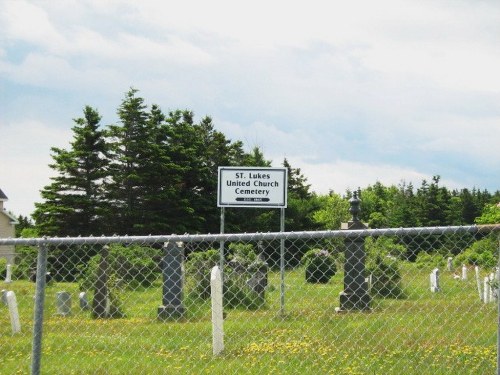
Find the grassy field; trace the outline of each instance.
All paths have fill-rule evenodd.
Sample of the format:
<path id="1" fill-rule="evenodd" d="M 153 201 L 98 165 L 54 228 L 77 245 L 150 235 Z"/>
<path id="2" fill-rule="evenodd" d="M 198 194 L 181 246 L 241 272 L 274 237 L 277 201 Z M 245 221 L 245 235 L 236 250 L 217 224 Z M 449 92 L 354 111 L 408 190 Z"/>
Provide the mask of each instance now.
<path id="1" fill-rule="evenodd" d="M 473 277 L 466 281 L 454 280 L 451 273 L 443 272 L 441 279 L 442 293 L 429 292 L 429 269 L 420 270 L 409 264 L 403 268 L 403 283 L 407 298 L 398 300 L 374 300 L 372 312 L 337 314 L 334 309 L 339 305 L 339 293 L 343 288 L 343 274 L 339 273 L 326 285 L 305 284 L 303 269 L 286 272 L 285 316 L 280 315 L 279 273 L 271 273 L 266 307 L 257 311 L 228 310 L 225 322 L 225 352 L 220 356 L 212 357 L 210 310 L 209 303 L 185 302 L 189 312 L 182 322 L 161 322 L 156 319 L 156 313 L 161 301 L 161 287 L 125 292 L 122 297 L 127 316 L 122 319 L 92 320 L 88 311 L 80 311 L 77 301 L 78 289 L 77 284 L 57 283 L 47 286 L 42 365 L 42 374 L 228 374 L 233 373 L 284 374 L 493 374 L 496 370 L 496 352 L 497 310 L 495 304 L 481 304 Z M 0 283 L 0 289 L 15 290 L 19 306 L 22 326 L 22 333 L 12 336 L 7 306 L 0 306 L 0 374 L 30 373 L 34 284 L 18 280 L 10 285 Z M 56 316 L 55 293 L 64 290 L 73 294 L 73 315 L 66 317 Z"/>

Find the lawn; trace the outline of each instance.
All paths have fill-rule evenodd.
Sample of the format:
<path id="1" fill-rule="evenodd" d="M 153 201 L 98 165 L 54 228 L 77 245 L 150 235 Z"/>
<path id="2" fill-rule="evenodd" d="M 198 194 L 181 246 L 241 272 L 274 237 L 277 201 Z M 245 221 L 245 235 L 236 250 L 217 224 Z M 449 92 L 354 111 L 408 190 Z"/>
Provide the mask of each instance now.
<path id="1" fill-rule="evenodd" d="M 280 314 L 279 274 L 271 272 L 266 307 L 256 311 L 228 309 L 225 324 L 225 350 L 221 356 L 213 357 L 209 303 L 185 301 L 188 312 L 183 322 L 161 322 L 156 319 L 157 308 L 161 303 L 161 288 L 159 283 L 153 288 L 123 292 L 122 297 L 126 318 L 92 320 L 88 311 L 80 311 L 77 300 L 78 284 L 56 283 L 47 286 L 43 341 L 42 374 L 218 374 L 239 373 L 274 374 L 492 374 L 496 372 L 497 308 L 495 303 L 484 305 L 479 299 L 472 271 L 468 281 L 455 280 L 450 272 L 443 271 L 441 277 L 442 293 L 431 293 L 429 289 L 429 269 L 417 269 L 414 264 L 404 264 L 403 281 L 406 299 L 376 299 L 370 312 L 336 314 L 335 309 L 339 304 L 339 293 L 343 288 L 343 276 L 340 272 L 326 285 L 305 284 L 303 269 L 287 271 L 284 315 Z M 7 306 L 0 306 L 0 374 L 30 373 L 34 284 L 17 280 L 10 285 L 0 283 L 0 289 L 15 290 L 21 317 L 22 333 L 12 336 Z M 63 289 L 73 295 L 73 314 L 68 317 L 56 316 L 55 294 Z"/>

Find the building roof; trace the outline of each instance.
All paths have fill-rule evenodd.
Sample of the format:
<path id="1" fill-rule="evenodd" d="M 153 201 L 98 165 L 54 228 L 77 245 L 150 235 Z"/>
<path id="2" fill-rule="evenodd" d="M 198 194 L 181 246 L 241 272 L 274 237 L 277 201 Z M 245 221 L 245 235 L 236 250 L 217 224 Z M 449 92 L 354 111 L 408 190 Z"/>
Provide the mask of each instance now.
<path id="1" fill-rule="evenodd" d="M 6 196 L 2 190 L 0 188 L 0 200 L 8 200 L 7 196 Z"/>

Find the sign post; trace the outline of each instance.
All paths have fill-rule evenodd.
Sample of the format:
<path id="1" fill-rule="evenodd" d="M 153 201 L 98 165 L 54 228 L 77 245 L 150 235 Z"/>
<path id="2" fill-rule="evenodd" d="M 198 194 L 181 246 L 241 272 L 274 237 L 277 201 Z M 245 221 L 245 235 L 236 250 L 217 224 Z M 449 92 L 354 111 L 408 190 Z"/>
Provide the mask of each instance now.
<path id="1" fill-rule="evenodd" d="M 224 233 L 224 212 L 225 207 L 280 208 L 281 213 L 280 226 L 280 231 L 284 233 L 285 227 L 285 209 L 287 206 L 287 185 L 288 179 L 287 172 L 287 168 L 257 167 L 219 167 L 218 172 L 218 185 L 217 204 L 221 209 L 221 234 Z M 285 268 L 284 255 L 284 239 L 281 239 L 280 246 L 280 314 L 284 316 L 284 272 Z M 224 242 L 221 240 L 220 249 L 220 268 L 223 269 L 224 249 Z"/>

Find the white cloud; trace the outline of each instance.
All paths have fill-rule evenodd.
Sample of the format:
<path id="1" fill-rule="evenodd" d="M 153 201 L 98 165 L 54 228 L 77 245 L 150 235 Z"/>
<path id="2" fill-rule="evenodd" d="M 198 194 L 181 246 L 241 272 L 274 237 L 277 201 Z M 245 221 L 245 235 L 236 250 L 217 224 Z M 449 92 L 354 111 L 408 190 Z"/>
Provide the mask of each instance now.
<path id="1" fill-rule="evenodd" d="M 16 216 L 21 214 L 28 217 L 33 211 L 35 202 L 40 201 L 39 191 L 50 182 L 49 176 L 53 175 L 52 171 L 48 166 L 52 161 L 50 154 L 50 147 L 67 147 L 71 138 L 70 132 L 54 128 L 47 124 L 34 121 L 18 123 L 0 123 L 2 137 L 0 151 L 0 187 L 10 200 L 5 204 L 5 208 L 13 212 Z"/>

